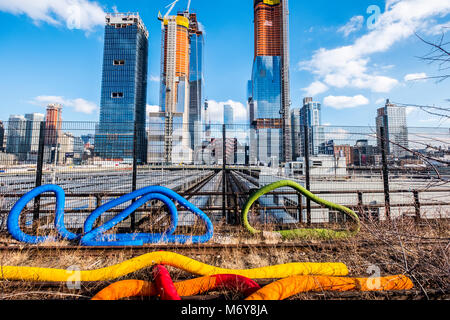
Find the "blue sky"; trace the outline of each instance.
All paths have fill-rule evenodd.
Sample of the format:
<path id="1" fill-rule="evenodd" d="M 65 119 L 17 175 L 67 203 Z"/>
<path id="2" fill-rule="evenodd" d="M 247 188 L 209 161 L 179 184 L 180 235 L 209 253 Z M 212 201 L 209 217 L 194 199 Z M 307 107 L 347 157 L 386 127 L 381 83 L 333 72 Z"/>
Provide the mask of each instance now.
<path id="1" fill-rule="evenodd" d="M 437 40 L 450 24 L 450 0 L 378 0 L 340 1 L 320 0 L 312 1 L 290 0 L 290 35 L 292 107 L 299 107 L 304 96 L 311 95 L 323 104 L 323 123 L 331 125 L 374 125 L 376 112 L 386 98 L 402 103 L 448 106 L 450 80 L 439 83 L 433 80 L 409 80 L 441 74 L 438 65 L 425 63 L 418 58 L 429 52 L 429 48 L 415 36 L 414 31 L 431 40 Z M 67 121 L 98 121 L 103 49 L 104 13 L 116 10 L 120 12 L 139 12 L 150 33 L 148 106 L 158 105 L 160 61 L 160 23 L 157 19 L 158 11 L 164 12 L 170 1 L 118 0 L 24 0 L 20 1 L 0 0 L 0 56 L 2 75 L 0 79 L 1 91 L 0 120 L 7 120 L 10 114 L 22 114 L 34 112 L 45 112 L 45 104 L 52 101 L 64 104 L 63 118 Z M 245 122 L 246 84 L 251 74 L 253 55 L 253 0 L 231 1 L 192 0 L 191 11 L 196 12 L 206 32 L 205 64 L 206 94 L 217 117 L 226 101 L 234 107 L 238 122 Z M 414 108 L 408 108 L 408 125 L 423 127 L 449 126 L 449 122 Z M 181 0 L 174 10 L 184 9 L 188 0 Z M 367 9 L 374 5 L 380 9 L 380 15 Z"/>

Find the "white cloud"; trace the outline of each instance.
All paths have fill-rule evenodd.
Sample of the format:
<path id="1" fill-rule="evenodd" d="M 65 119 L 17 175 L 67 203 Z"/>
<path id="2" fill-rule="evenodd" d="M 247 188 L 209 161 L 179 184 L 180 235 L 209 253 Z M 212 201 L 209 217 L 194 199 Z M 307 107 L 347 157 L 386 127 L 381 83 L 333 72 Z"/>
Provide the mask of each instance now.
<path id="1" fill-rule="evenodd" d="M 375 103 L 377 105 L 384 105 L 386 101 L 386 99 L 384 98 L 379 98 L 381 99 L 377 99 Z"/>
<path id="2" fill-rule="evenodd" d="M 350 132 L 344 129 L 340 128 L 329 128 L 331 129 L 326 129 L 325 136 L 325 140 L 334 140 L 337 144 L 346 143 L 343 141 L 350 138 Z"/>
<path id="3" fill-rule="evenodd" d="M 419 109 L 415 108 L 417 107 L 413 107 L 409 106 L 411 107 L 406 107 L 406 110 L 405 111 L 407 116 L 411 115 L 412 114 Z"/>
<path id="4" fill-rule="evenodd" d="M 352 33 L 358 31 L 363 27 L 364 21 L 364 17 L 362 16 L 355 16 L 350 19 L 350 20 L 346 25 L 338 29 L 338 32 L 344 33 L 345 37 L 346 37 Z"/>
<path id="5" fill-rule="evenodd" d="M 248 120 L 248 115 L 246 106 L 240 102 L 235 102 L 237 101 L 230 100 L 223 102 L 219 102 L 212 100 L 208 100 L 208 104 L 209 116 L 211 123 L 216 124 L 223 124 L 224 120 L 224 105 L 231 105 L 233 109 L 234 113 L 234 118 L 235 124 L 247 124 Z"/>
<path id="6" fill-rule="evenodd" d="M 405 81 L 407 82 L 412 81 L 424 81 L 428 80 L 426 78 L 428 77 L 426 73 L 411 73 L 413 74 L 409 74 L 405 75 L 404 80 Z"/>
<path id="7" fill-rule="evenodd" d="M 357 39 L 353 44 L 332 49 L 321 48 L 315 52 L 311 60 L 298 63 L 300 68 L 311 72 L 328 85 L 340 88 L 345 87 L 363 89 L 369 89 L 375 92 L 390 92 L 399 82 L 398 80 L 384 75 L 377 74 L 379 70 L 370 65 L 370 58 L 373 54 L 386 52 L 395 44 L 414 35 L 416 31 L 429 27 L 429 20 L 437 16 L 442 17 L 450 13 L 450 0 L 393 0 L 386 3 L 387 11 L 381 15 L 375 28 Z"/>
<path id="8" fill-rule="evenodd" d="M 430 27 L 425 29 L 424 32 L 428 35 L 441 35 L 447 33 L 450 29 L 450 21 L 448 21 L 448 22 L 431 26 Z"/>
<path id="9" fill-rule="evenodd" d="M 158 76 L 150 75 L 149 80 L 149 81 L 154 82 L 160 82 L 160 77 Z"/>
<path id="10" fill-rule="evenodd" d="M 2 11 L 17 15 L 25 14 L 29 17 L 37 24 L 42 22 L 57 26 L 65 26 L 70 29 L 80 29 L 86 31 L 91 31 L 96 27 L 104 24 L 106 14 L 102 7 L 96 2 L 87 0 L 5 0 L 0 0 L 0 11 Z"/>
<path id="11" fill-rule="evenodd" d="M 30 103 L 41 106 L 46 106 L 53 103 L 60 104 L 64 107 L 69 107 L 73 108 L 75 112 L 83 113 L 87 114 L 91 114 L 96 111 L 99 110 L 98 105 L 94 103 L 81 98 L 71 99 L 66 99 L 61 96 L 38 96 L 33 99 Z"/>
<path id="12" fill-rule="evenodd" d="M 313 97 L 319 94 L 326 92 L 328 89 L 328 87 L 323 83 L 319 81 L 315 81 L 308 87 L 302 89 L 305 93 L 306 96 L 310 96 Z"/>
<path id="13" fill-rule="evenodd" d="M 353 97 L 343 96 L 329 96 L 324 98 L 324 106 L 326 106 L 334 108 L 339 110 L 341 109 L 354 108 L 360 106 L 369 104 L 369 100 L 365 97 L 361 95 L 358 95 Z"/>
<path id="14" fill-rule="evenodd" d="M 148 105 L 147 103 L 146 110 L 147 116 L 150 112 L 151 113 L 159 112 L 160 110 L 160 106 L 158 105 Z"/>

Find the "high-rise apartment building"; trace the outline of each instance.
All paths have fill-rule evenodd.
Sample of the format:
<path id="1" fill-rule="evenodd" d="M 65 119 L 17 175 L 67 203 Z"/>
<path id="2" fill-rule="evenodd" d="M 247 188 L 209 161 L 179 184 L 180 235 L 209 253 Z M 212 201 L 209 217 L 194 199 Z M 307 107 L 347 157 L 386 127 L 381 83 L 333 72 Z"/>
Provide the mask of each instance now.
<path id="1" fill-rule="evenodd" d="M 255 34 L 254 39 L 255 52 L 253 66 L 252 79 L 248 89 L 251 132 L 251 158 L 259 162 L 264 158 L 277 158 L 278 161 L 287 162 L 292 160 L 290 124 L 290 103 L 289 58 L 289 21 L 288 0 L 254 0 L 254 30 Z M 281 139 L 276 143 L 274 137 Z"/>
<path id="2" fill-rule="evenodd" d="M 100 107 L 100 122 L 96 133 L 95 154 L 104 159 L 112 159 L 131 160 L 135 153 L 138 163 L 145 163 L 147 159 L 147 139 L 145 130 L 147 90 L 148 62 L 148 40 L 149 34 L 141 18 L 138 13 L 111 13 L 106 16 L 101 98 Z"/>
<path id="3" fill-rule="evenodd" d="M 400 158 L 406 156 L 408 152 L 403 148 L 408 148 L 408 130 L 406 118 L 406 108 L 392 104 L 388 98 L 385 105 L 385 106 L 377 110 L 378 114 L 376 120 L 377 133 L 378 137 L 381 137 L 381 129 L 383 126 L 386 144 L 387 154 Z M 381 149 L 381 140 L 378 138 L 378 145 L 380 151 Z"/>

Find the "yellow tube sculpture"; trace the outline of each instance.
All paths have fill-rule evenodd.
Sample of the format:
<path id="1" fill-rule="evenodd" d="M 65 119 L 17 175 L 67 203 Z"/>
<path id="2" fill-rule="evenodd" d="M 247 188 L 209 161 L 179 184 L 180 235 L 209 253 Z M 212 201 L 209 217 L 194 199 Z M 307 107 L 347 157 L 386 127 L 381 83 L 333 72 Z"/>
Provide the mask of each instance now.
<path id="1" fill-rule="evenodd" d="M 230 274 L 239 275 L 253 279 L 260 279 L 271 278 L 278 279 L 298 275 L 318 275 L 345 276 L 349 273 L 346 265 L 342 263 L 294 263 L 243 270 L 224 269 L 208 265 L 175 253 L 160 251 L 146 254 L 109 267 L 94 270 L 74 271 L 69 271 L 62 269 L 39 268 L 33 267 L 26 267 L 0 266 L 0 280 L 17 280 L 51 282 L 63 282 L 76 280 L 81 282 L 90 281 L 104 281 L 116 279 L 137 271 L 157 264 L 161 264 L 174 267 L 196 275 L 204 276 L 220 274 Z"/>
<path id="2" fill-rule="evenodd" d="M 345 278 L 321 276 L 297 276 L 291 277 L 274 282 L 262 288 L 253 294 L 246 298 L 246 300 L 284 300 L 299 293 L 308 292 L 335 291 L 339 292 L 348 291 L 377 291 L 400 290 L 408 290 L 413 288 L 413 283 L 409 278 L 403 275 L 398 275 L 389 277 L 373 278 Z"/>

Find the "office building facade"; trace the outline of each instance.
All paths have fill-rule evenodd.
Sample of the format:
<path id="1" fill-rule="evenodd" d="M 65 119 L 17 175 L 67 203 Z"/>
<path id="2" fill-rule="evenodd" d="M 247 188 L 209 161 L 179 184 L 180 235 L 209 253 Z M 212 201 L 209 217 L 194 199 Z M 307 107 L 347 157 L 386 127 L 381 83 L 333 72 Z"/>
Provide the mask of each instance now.
<path id="1" fill-rule="evenodd" d="M 149 34 L 143 22 L 138 13 L 115 13 L 106 15 L 104 52 L 100 112 L 100 122 L 96 133 L 95 150 L 95 155 L 106 160 L 131 160 L 135 153 L 138 163 L 145 163 L 147 159 L 147 140 L 145 127 L 146 117 L 147 84 L 148 68 L 148 40 Z"/>

